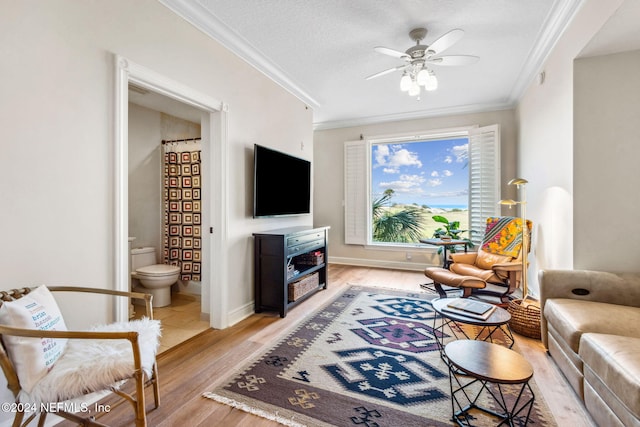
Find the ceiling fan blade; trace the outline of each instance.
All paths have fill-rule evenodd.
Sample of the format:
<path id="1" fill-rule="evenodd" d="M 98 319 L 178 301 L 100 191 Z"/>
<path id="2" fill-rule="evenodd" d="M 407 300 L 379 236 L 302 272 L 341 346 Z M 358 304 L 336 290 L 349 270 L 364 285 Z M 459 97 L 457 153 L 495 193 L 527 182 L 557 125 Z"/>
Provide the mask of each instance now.
<path id="1" fill-rule="evenodd" d="M 406 67 L 406 65 L 402 65 L 400 66 L 394 67 L 377 73 L 369 76 L 364 79 L 368 80 L 372 79 L 391 73 L 395 71 L 400 70 Z"/>
<path id="2" fill-rule="evenodd" d="M 397 58 L 408 59 L 410 59 L 410 56 L 404 52 L 400 52 L 400 51 L 380 46 L 376 46 L 378 47 L 374 47 L 374 50 L 379 53 L 380 53 Z"/>
<path id="3" fill-rule="evenodd" d="M 434 57 L 430 58 L 426 61 L 430 64 L 440 66 L 458 66 L 469 65 L 477 62 L 480 58 L 476 56 L 468 55 L 448 55 L 450 56 Z"/>
<path id="4" fill-rule="evenodd" d="M 437 54 L 447 49 L 460 40 L 464 35 L 464 31 L 460 29 L 453 29 L 443 35 L 431 44 L 428 48 L 428 52 L 432 55 Z"/>

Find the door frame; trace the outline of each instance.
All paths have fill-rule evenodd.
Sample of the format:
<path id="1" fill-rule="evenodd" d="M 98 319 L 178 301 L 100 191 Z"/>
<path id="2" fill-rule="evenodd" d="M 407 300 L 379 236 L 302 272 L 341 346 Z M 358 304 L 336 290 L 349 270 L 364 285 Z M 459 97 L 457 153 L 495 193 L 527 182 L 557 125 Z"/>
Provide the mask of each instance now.
<path id="1" fill-rule="evenodd" d="M 129 83 L 169 97 L 203 111 L 201 125 L 202 133 L 203 159 L 211 166 L 203 169 L 203 202 L 202 229 L 203 251 L 202 311 L 210 315 L 210 327 L 221 329 L 228 327 L 228 311 L 226 302 L 228 297 L 227 242 L 227 208 L 228 204 L 227 177 L 228 140 L 227 133 L 228 108 L 227 104 L 193 89 L 119 55 L 114 55 L 115 64 L 114 195 L 114 258 L 115 290 L 129 291 L 128 206 L 128 94 Z M 114 308 L 114 318 L 118 321 L 128 321 L 129 301 L 120 297 Z"/>

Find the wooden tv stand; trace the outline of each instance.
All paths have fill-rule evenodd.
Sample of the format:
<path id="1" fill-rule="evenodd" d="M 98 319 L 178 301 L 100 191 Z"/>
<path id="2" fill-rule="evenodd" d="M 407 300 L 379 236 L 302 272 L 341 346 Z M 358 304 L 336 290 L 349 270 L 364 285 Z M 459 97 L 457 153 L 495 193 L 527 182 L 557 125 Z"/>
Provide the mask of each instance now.
<path id="1" fill-rule="evenodd" d="M 278 311 L 281 317 L 285 317 L 289 309 L 305 300 L 320 290 L 326 289 L 327 283 L 328 231 L 330 227 L 321 227 L 315 228 L 301 226 L 269 231 L 260 233 L 253 233 L 254 239 L 254 270 L 255 312 L 260 312 L 264 310 Z M 317 279 L 317 285 L 291 300 L 289 296 L 289 284 L 304 285 Z M 319 263 L 313 264 L 315 258 Z"/>

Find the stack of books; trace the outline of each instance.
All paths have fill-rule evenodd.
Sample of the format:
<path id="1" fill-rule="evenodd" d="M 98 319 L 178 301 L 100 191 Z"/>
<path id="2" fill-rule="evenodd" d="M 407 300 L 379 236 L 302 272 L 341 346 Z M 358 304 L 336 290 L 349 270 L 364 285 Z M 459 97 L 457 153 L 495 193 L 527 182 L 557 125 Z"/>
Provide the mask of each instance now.
<path id="1" fill-rule="evenodd" d="M 443 311 L 454 314 L 480 320 L 487 320 L 495 310 L 497 307 L 491 304 L 466 298 L 453 298 L 447 305 L 442 308 Z"/>

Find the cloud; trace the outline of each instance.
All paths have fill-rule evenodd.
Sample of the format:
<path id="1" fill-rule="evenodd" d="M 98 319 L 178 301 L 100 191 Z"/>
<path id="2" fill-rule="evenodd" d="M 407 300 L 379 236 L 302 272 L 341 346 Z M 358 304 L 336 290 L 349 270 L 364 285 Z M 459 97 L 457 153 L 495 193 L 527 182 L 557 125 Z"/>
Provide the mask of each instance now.
<path id="1" fill-rule="evenodd" d="M 427 184 L 432 187 L 438 186 L 442 184 L 442 180 L 440 179 L 432 179 L 428 181 Z"/>
<path id="2" fill-rule="evenodd" d="M 453 160 L 451 156 L 446 156 L 444 160 L 444 164 L 445 163 L 449 164 L 453 162 Z"/>
<path id="3" fill-rule="evenodd" d="M 468 159 L 468 143 L 466 144 L 460 145 L 452 147 L 452 152 L 456 159 L 456 162 L 459 163 L 466 162 Z"/>
<path id="4" fill-rule="evenodd" d="M 443 170 L 442 175 L 446 177 L 449 177 L 453 175 L 453 172 L 449 170 Z"/>
<path id="5" fill-rule="evenodd" d="M 408 150 L 400 145 L 387 145 L 381 144 L 376 146 L 374 153 L 375 164 L 374 167 L 385 166 L 384 173 L 399 173 L 399 168 L 410 166 L 421 168 L 423 163 L 419 160 L 417 153 Z"/>
<path id="6" fill-rule="evenodd" d="M 380 165 L 385 165 L 386 163 L 386 158 L 389 154 L 389 147 L 386 145 L 376 145 L 376 149 L 374 155 L 377 164 Z"/>
<path id="7" fill-rule="evenodd" d="M 401 174 L 398 180 L 392 181 L 382 182 L 379 184 L 380 188 L 388 189 L 392 189 L 398 193 L 408 193 L 421 194 L 423 191 L 421 185 L 425 182 L 425 178 L 419 175 L 415 175 Z"/>
<path id="8" fill-rule="evenodd" d="M 418 158 L 417 154 L 410 151 L 406 149 L 400 149 L 393 152 L 389 159 L 389 164 L 397 167 L 404 166 L 415 166 L 419 168 L 422 167 L 422 163 Z"/>
<path id="9" fill-rule="evenodd" d="M 437 171 L 433 171 L 431 174 L 432 177 L 436 177 L 440 175 L 439 174 Z"/>

